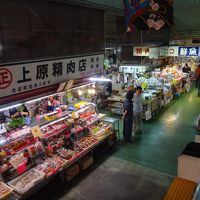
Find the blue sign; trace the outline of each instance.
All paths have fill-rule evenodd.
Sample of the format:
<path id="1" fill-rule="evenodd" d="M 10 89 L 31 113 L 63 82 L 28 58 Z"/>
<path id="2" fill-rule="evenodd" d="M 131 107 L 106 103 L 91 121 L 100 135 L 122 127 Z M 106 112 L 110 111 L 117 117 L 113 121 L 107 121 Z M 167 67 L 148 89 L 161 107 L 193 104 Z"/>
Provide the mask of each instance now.
<path id="1" fill-rule="evenodd" d="M 178 55 L 181 56 L 198 56 L 199 54 L 199 47 L 179 47 Z"/>

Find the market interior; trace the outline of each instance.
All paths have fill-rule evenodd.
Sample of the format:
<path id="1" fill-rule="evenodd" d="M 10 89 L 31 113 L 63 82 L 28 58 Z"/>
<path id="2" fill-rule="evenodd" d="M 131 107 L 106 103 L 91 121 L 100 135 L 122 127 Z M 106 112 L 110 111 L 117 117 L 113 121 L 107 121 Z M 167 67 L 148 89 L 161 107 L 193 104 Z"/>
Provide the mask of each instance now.
<path id="1" fill-rule="evenodd" d="M 89 0 L 85 1 L 77 0 L 47 0 L 39 1 L 9 0 L 0 0 L 0 200 L 95 200 L 99 199 L 118 200 L 200 200 L 200 33 L 200 4 L 198 0 L 194 1 L 169 0 L 165 1 L 151 0 Z"/>

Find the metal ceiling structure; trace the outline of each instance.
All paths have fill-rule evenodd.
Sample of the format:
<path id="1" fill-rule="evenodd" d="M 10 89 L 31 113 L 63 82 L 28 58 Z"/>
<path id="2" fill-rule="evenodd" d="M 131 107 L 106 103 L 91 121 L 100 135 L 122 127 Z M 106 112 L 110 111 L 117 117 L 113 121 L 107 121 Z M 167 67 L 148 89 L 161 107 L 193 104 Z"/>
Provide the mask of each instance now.
<path id="1" fill-rule="evenodd" d="M 136 44 L 140 43 L 142 38 L 144 43 L 149 43 L 153 45 L 158 45 L 162 43 L 170 43 L 171 40 L 175 40 L 180 43 L 184 43 L 186 38 L 191 44 L 193 39 L 200 39 L 200 0 L 174 0 L 174 30 L 158 31 L 143 31 L 141 36 L 141 32 L 126 33 L 123 18 L 123 0 L 53 0 L 58 1 L 76 3 L 81 4 L 87 6 L 91 6 L 96 8 L 105 10 L 107 14 L 106 19 L 106 37 L 108 42 L 106 46 L 111 46 L 115 45 L 116 46 L 122 42 L 122 45 L 128 45 Z M 116 16 L 110 16 L 110 14 L 114 15 Z"/>

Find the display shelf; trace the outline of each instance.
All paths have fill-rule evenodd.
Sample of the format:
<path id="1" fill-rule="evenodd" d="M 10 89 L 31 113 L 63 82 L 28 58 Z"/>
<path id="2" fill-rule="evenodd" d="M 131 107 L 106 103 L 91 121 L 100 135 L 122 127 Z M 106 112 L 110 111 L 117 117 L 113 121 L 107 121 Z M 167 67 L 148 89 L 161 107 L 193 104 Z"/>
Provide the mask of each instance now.
<path id="1" fill-rule="evenodd" d="M 41 117 L 40 115 L 40 120 L 37 120 L 35 116 L 31 121 L 30 126 L 31 127 L 38 126 L 42 127 L 40 126 L 44 126 L 50 123 L 52 123 L 60 118 L 65 117 L 69 114 L 71 113 L 69 111 L 66 111 L 62 112 L 62 113 L 58 118 L 51 120 L 47 120 L 43 118 L 45 117 L 47 113 L 42 115 Z"/>
<path id="2" fill-rule="evenodd" d="M 25 198 L 37 190 L 50 182 L 55 176 L 59 175 L 70 166 L 86 155 L 91 152 L 104 141 L 108 139 L 111 133 L 110 127 L 105 127 L 105 132 L 102 130 L 101 136 L 96 137 L 94 133 L 92 136 L 87 136 L 88 132 L 85 131 L 80 137 L 71 138 L 69 133 L 68 136 L 69 136 L 68 140 L 63 140 L 66 142 L 63 144 L 60 142 L 66 134 L 64 133 L 72 124 L 78 131 L 75 133 L 77 134 L 87 128 L 90 130 L 90 128 L 100 126 L 101 128 L 103 124 L 95 125 L 94 124 L 102 120 L 106 115 L 104 114 L 97 114 L 97 111 L 95 105 L 91 103 L 87 103 L 83 107 L 80 102 L 80 108 L 73 109 L 73 111 L 66 111 L 57 119 L 46 121 L 43 116 L 40 121 L 36 121 L 29 126 L 32 127 L 36 125 L 40 127 L 41 129 L 45 128 L 46 133 L 42 131 L 44 135 L 40 141 L 43 143 L 44 151 L 41 152 L 37 151 L 36 155 L 32 156 L 29 151 L 30 158 L 27 164 L 27 169 L 21 174 L 17 174 L 14 168 L 9 164 L 9 160 L 11 157 L 24 151 L 30 146 L 34 145 L 35 140 L 32 142 L 33 135 L 32 137 L 31 131 L 26 135 L 20 135 L 20 137 L 15 138 L 11 140 L 10 139 L 6 141 L 8 143 L 23 139 L 25 139 L 20 143 L 14 143 L 11 145 L 22 146 L 21 149 L 14 150 L 14 153 L 5 157 L 6 162 L 1 164 L 6 164 L 12 168 L 5 169 L 9 171 L 1 175 L 5 176 L 8 175 L 4 180 L 9 181 L 9 183 L 15 183 L 22 177 L 30 170 L 34 170 L 34 159 L 43 154 L 43 157 L 37 158 L 43 160 L 44 158 L 47 159 L 51 154 L 47 154 L 46 150 L 50 151 L 49 145 L 55 146 L 55 149 L 53 149 L 52 154 L 62 158 L 57 150 L 63 150 L 60 148 L 66 149 L 66 158 L 68 153 L 70 159 L 63 159 L 67 161 L 55 169 L 51 168 L 44 172 L 50 172 L 45 174 L 45 179 L 40 182 L 33 185 L 26 191 L 22 194 L 17 193 L 16 195 L 18 199 Z M 55 136 L 59 140 L 52 143 L 51 142 L 55 139 L 51 139 Z M 78 130 L 79 126 L 83 125 L 81 129 Z M 72 146 L 70 142 L 74 143 Z M 74 156 L 71 159 L 70 156 Z M 51 135 L 46 135 L 49 133 Z M 71 120 L 67 118 L 71 118 Z M 80 119 L 80 121 L 76 121 Z M 28 145 L 28 141 L 30 142 Z"/>
<path id="3" fill-rule="evenodd" d="M 14 139 L 7 139 L 5 142 L 1 143 L 0 142 L 0 147 L 4 146 L 5 145 L 13 142 L 19 140 L 28 136 L 32 135 L 31 131 L 30 133 L 28 133 L 24 135 L 18 137 Z"/>
<path id="4" fill-rule="evenodd" d="M 78 131 L 75 133 L 78 133 L 82 131 L 86 128 L 89 128 L 87 127 L 97 122 L 106 116 L 105 114 L 99 114 L 97 117 L 97 119 L 83 127 Z M 41 139 L 47 139 L 61 133 L 68 129 L 70 127 L 68 127 L 62 130 L 60 130 L 60 131 L 48 136 L 45 136 Z M 70 138 L 70 133 L 69 136 Z"/>
<path id="5" fill-rule="evenodd" d="M 35 185 L 29 190 L 25 193 L 23 194 L 15 193 L 15 198 L 19 200 L 22 199 L 26 199 L 36 192 L 40 190 L 40 189 L 44 187 L 52 181 L 53 181 L 56 176 L 60 175 L 64 176 L 63 172 L 66 170 L 72 165 L 91 152 L 97 147 L 101 144 L 107 139 L 108 139 L 111 134 L 107 134 L 98 141 L 99 142 L 89 148 L 85 149 L 81 154 L 78 155 L 81 155 L 73 159 L 66 163 L 66 165 L 62 166 L 60 169 L 50 176 L 47 177 L 40 182 Z"/>
<path id="6" fill-rule="evenodd" d="M 24 147 L 19 150 L 15 151 L 15 154 L 6 156 L 7 157 L 5 157 L 1 159 L 5 159 L 4 160 L 12 157 L 17 154 L 18 154 L 23 151 L 27 149 L 29 146 L 33 145 L 34 142 Z"/>

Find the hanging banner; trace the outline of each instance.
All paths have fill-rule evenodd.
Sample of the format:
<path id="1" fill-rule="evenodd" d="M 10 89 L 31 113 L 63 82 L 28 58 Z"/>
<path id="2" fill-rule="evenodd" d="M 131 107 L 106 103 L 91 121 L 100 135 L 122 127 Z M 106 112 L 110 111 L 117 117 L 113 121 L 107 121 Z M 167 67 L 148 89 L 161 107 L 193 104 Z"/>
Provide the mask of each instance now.
<path id="1" fill-rule="evenodd" d="M 25 63 L 13 65 L 0 66 L 0 97 L 3 97 L 29 91 L 32 90 L 64 82 L 68 80 L 81 78 L 101 73 L 103 72 L 103 65 L 104 57 L 103 53 L 98 55 L 95 55 L 79 57 L 62 59 L 42 61 L 37 62 L 37 61 L 30 63 Z"/>
<path id="2" fill-rule="evenodd" d="M 158 0 L 160 1 L 154 0 L 124 0 L 124 12 L 127 31 L 130 32 L 137 30 L 159 30 L 168 28 L 172 28 L 173 24 L 173 0 Z"/>
<path id="3" fill-rule="evenodd" d="M 133 50 L 133 56 L 149 56 L 149 47 L 144 47 L 136 46 L 138 47 L 134 47 Z"/>
<path id="4" fill-rule="evenodd" d="M 178 55 L 181 56 L 199 56 L 199 47 L 179 47 L 178 51 Z"/>

